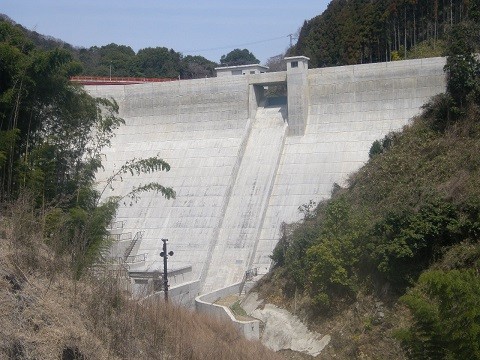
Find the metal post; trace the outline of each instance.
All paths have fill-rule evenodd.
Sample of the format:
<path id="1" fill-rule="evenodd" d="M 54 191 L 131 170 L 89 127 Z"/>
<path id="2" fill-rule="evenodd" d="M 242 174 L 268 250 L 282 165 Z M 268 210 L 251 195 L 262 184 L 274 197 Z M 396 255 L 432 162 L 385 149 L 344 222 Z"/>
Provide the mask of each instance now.
<path id="1" fill-rule="evenodd" d="M 168 286 L 169 288 L 168 281 L 167 262 L 168 256 L 173 256 L 174 252 L 172 251 L 171 251 L 167 253 L 167 243 L 168 239 L 162 239 L 163 245 L 163 250 L 160 254 L 161 257 L 163 257 L 164 261 L 163 279 L 164 287 L 165 302 L 168 302 Z"/>

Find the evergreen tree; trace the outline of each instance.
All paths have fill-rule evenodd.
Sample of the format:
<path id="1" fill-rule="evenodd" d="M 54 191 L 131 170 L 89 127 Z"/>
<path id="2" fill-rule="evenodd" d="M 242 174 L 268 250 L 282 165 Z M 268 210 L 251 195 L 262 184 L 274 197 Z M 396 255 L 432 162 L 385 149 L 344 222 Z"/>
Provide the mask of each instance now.
<path id="1" fill-rule="evenodd" d="M 232 66 L 252 64 L 257 64 L 261 62 L 247 49 L 240 50 L 242 49 L 235 49 L 225 55 L 221 55 L 220 64 L 223 66 Z"/>

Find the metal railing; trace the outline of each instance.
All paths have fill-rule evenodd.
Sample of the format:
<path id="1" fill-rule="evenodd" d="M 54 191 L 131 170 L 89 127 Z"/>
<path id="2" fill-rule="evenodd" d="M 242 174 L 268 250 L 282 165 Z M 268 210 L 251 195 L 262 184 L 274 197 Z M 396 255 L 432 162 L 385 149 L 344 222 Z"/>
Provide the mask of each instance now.
<path id="1" fill-rule="evenodd" d="M 106 84 L 136 84 L 141 83 L 164 82 L 177 81 L 177 78 L 153 78 L 131 77 L 124 77 L 86 76 L 75 76 L 70 78 L 71 81 L 85 85 Z"/>
<path id="2" fill-rule="evenodd" d="M 110 238 L 111 237 L 116 241 L 121 241 L 132 240 L 132 233 L 130 232 L 126 232 L 128 233 L 114 234 L 110 234 Z"/>
<path id="3" fill-rule="evenodd" d="M 133 255 L 128 256 L 124 259 L 125 263 L 130 264 L 140 262 L 145 262 L 147 257 L 147 254 L 143 253 L 145 254 L 141 254 Z"/>
<path id="4" fill-rule="evenodd" d="M 121 221 L 118 221 L 112 222 L 108 225 L 107 230 L 122 229 L 123 229 L 124 226 L 126 222 L 125 220 Z"/>
<path id="5" fill-rule="evenodd" d="M 129 246 L 125 249 L 124 256 L 126 258 L 129 256 L 138 241 L 141 241 L 143 237 L 143 231 L 137 231 L 132 241 Z"/>
<path id="6" fill-rule="evenodd" d="M 246 281 L 251 281 L 258 273 L 258 268 L 254 268 L 250 269 L 245 272 L 240 285 L 239 288 L 239 295 L 242 295 L 245 285 Z"/>

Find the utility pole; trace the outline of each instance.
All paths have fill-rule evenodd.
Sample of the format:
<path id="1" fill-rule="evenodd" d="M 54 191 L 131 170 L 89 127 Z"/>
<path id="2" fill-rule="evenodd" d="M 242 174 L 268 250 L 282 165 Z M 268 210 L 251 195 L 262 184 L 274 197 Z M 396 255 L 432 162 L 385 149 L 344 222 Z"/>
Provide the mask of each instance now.
<path id="1" fill-rule="evenodd" d="M 173 256 L 175 252 L 171 251 L 167 253 L 167 243 L 168 239 L 162 239 L 163 245 L 163 250 L 160 254 L 161 257 L 163 257 L 164 267 L 163 274 L 164 292 L 165 298 L 165 302 L 168 302 L 168 290 L 169 284 L 168 286 L 167 266 L 167 262 L 168 256 Z"/>
<path id="2" fill-rule="evenodd" d="M 290 49 L 293 45 L 293 39 L 298 39 L 298 38 L 293 36 L 295 35 L 291 33 L 292 34 L 287 35 L 290 39 Z"/>

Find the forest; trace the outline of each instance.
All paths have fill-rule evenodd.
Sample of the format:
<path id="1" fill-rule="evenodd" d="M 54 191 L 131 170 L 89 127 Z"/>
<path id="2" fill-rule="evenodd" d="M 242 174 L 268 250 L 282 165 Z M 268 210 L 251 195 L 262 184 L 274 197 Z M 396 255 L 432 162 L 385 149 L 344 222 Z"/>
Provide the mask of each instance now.
<path id="1" fill-rule="evenodd" d="M 215 67 L 222 66 L 230 66 L 255 63 L 260 62 L 248 49 L 234 49 L 220 58 L 218 63 L 209 60 L 199 55 L 185 55 L 172 49 L 160 46 L 144 48 L 136 52 L 129 46 L 112 43 L 101 46 L 93 46 L 88 48 L 76 47 L 61 40 L 29 30 L 16 23 L 5 15 L 0 14 L 0 22 L 4 22 L 15 27 L 28 38 L 31 44 L 42 50 L 48 51 L 60 48 L 71 55 L 72 59 L 78 63 L 78 75 L 85 76 L 98 76 L 129 77 L 188 79 L 211 77 L 215 76 Z"/>
<path id="2" fill-rule="evenodd" d="M 297 43 L 287 50 L 286 56 L 301 55 L 310 57 L 310 68 L 388 61 L 445 55 L 445 43 L 446 35 L 452 26 L 461 22 L 478 17 L 480 4 L 475 0 L 332 0 L 323 13 L 305 22 L 299 31 Z M 103 46 L 93 46 L 89 48 L 79 48 L 60 40 L 31 31 L 14 22 L 5 15 L 1 15 L 0 20 L 16 25 L 38 47 L 44 50 L 51 50 L 59 47 L 67 51 L 82 65 L 79 75 L 95 76 L 142 77 L 159 77 L 189 79 L 215 76 L 215 67 L 259 62 L 253 54 L 246 49 L 235 49 L 221 57 L 218 63 L 197 55 L 185 55 L 172 49 L 160 46 L 141 49 L 136 53 L 130 46 L 111 43 Z M 267 62 L 274 72 L 284 68 L 276 64 L 282 62 L 283 56 L 273 55 Z"/>
<path id="3" fill-rule="evenodd" d="M 310 58 L 311 67 L 322 67 L 388 61 L 403 59 L 438 56 L 445 55 L 445 39 L 450 27 L 461 22 L 478 17 L 480 3 L 475 0 L 380 0 L 376 1 L 364 0 L 333 0 L 328 6 L 324 13 L 304 23 L 300 30 L 298 42 L 287 52 L 291 55 L 304 55 Z"/>

